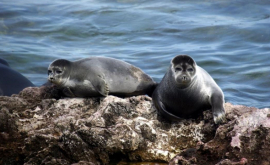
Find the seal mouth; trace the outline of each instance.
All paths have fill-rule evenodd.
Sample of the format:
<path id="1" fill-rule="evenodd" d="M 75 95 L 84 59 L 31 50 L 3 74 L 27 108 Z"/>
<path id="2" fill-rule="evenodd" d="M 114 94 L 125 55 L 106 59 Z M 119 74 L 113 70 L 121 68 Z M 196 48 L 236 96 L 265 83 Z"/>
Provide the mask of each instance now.
<path id="1" fill-rule="evenodd" d="M 191 78 L 186 76 L 181 76 L 177 78 L 176 77 L 175 82 L 177 87 L 181 89 L 184 89 L 190 86 L 192 81 L 191 82 Z"/>
<path id="2" fill-rule="evenodd" d="M 49 82 L 54 84 L 58 86 L 61 85 L 55 78 L 51 77 L 49 77 L 48 80 Z"/>
<path id="3" fill-rule="evenodd" d="M 48 77 L 48 81 L 52 83 L 54 83 L 54 78 L 52 77 Z"/>

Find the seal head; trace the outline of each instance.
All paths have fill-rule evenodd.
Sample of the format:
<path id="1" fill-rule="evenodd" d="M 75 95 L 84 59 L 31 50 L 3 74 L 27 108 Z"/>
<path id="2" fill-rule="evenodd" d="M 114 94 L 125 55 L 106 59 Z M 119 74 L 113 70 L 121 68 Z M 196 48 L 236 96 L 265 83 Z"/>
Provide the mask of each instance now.
<path id="1" fill-rule="evenodd" d="M 71 62 L 67 60 L 63 59 L 60 59 L 53 61 L 48 68 L 48 81 L 59 86 L 63 86 L 69 78 L 70 73 L 71 69 Z"/>
<path id="2" fill-rule="evenodd" d="M 196 74 L 196 64 L 194 60 L 188 56 L 186 55 L 180 55 L 172 59 L 171 64 L 171 71 L 173 75 L 175 84 L 180 88 L 182 89 L 187 87 L 190 85 L 194 78 Z"/>

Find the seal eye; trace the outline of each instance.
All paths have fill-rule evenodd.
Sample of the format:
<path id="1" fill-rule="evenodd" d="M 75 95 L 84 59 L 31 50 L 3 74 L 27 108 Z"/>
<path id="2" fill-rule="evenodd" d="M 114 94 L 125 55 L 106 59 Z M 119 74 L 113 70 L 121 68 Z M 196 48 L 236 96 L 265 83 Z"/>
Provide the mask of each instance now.
<path id="1" fill-rule="evenodd" d="M 189 72 L 193 72 L 195 70 L 193 68 L 189 68 L 187 69 Z"/>
<path id="2" fill-rule="evenodd" d="M 48 75 L 49 75 L 53 72 L 51 70 L 48 70 Z"/>
<path id="3" fill-rule="evenodd" d="M 175 72 L 182 71 L 182 68 L 178 67 L 176 69 L 175 67 Z"/>
<path id="4" fill-rule="evenodd" d="M 56 71 L 57 74 L 61 74 L 63 72 L 59 70 Z"/>

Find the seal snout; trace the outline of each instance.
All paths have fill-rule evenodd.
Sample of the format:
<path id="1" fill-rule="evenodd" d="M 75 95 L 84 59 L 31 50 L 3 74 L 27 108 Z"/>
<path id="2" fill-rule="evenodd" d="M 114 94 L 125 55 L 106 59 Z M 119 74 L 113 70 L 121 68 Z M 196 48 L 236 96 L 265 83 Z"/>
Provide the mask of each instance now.
<path id="1" fill-rule="evenodd" d="M 48 79 L 50 82 L 53 82 L 54 78 L 53 76 L 49 76 Z"/>
<path id="2" fill-rule="evenodd" d="M 188 81 L 188 77 L 185 75 L 183 76 L 182 77 L 182 81 L 184 82 Z"/>
<path id="3" fill-rule="evenodd" d="M 190 77 L 186 75 L 181 75 L 183 76 L 179 76 L 176 78 L 176 82 L 180 84 L 187 84 L 191 81 Z"/>
<path id="4" fill-rule="evenodd" d="M 48 81 L 53 82 L 54 78 L 54 75 L 52 71 L 50 70 L 48 70 Z"/>

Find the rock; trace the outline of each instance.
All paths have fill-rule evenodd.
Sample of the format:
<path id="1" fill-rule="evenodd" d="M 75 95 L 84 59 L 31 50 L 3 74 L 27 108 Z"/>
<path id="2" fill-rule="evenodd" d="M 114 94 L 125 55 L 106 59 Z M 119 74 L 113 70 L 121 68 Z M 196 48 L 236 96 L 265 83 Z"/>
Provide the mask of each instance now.
<path id="1" fill-rule="evenodd" d="M 184 119 L 179 122 L 172 123 L 163 119 L 157 113 L 151 102 L 151 98 L 147 96 L 141 96 L 125 98 L 110 96 L 103 98 L 61 98 L 61 92 L 54 86 L 46 87 L 32 87 L 24 89 L 20 94 L 9 97 L 0 96 L 0 164 L 53 164 L 94 165 L 116 163 L 122 160 L 135 161 L 151 161 L 170 162 L 170 164 L 251 164 L 257 162 L 266 164 L 270 162 L 268 156 L 270 151 L 269 144 L 269 109 L 260 110 L 243 106 L 238 106 L 226 103 L 225 108 L 227 112 L 227 123 L 219 126 L 215 125 L 210 111 L 206 111 L 196 119 Z"/>
<path id="2" fill-rule="evenodd" d="M 226 118 L 227 116 L 228 123 L 222 125 L 217 129 L 215 137 L 207 143 L 199 142 L 196 147 L 191 156 L 187 156 L 188 149 L 185 150 L 170 161 L 169 165 L 184 164 L 196 164 L 237 165 L 243 165 L 247 164 L 252 165 L 266 165 L 270 164 L 270 128 L 270 117 L 269 119 L 270 110 L 269 108 L 261 109 L 259 110 L 255 108 L 247 107 L 239 105 L 233 105 L 227 102 L 225 108 L 227 112 Z"/>

